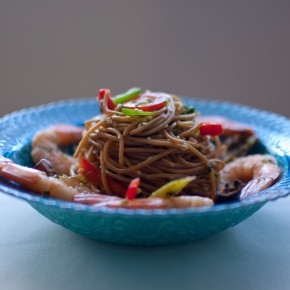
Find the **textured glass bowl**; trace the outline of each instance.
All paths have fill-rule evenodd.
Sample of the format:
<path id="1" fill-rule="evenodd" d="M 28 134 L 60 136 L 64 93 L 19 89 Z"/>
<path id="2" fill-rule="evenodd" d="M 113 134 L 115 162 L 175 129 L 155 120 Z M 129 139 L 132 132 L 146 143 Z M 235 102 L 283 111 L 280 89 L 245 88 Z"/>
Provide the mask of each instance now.
<path id="1" fill-rule="evenodd" d="M 4 179 L 0 178 L 0 191 L 24 200 L 43 215 L 52 221 L 72 231 L 98 240 L 118 243 L 147 245 L 154 244 L 167 244 L 187 242 L 215 234 L 239 223 L 253 214 L 267 202 L 288 195 L 290 191 L 289 159 L 290 147 L 290 121 L 282 116 L 252 108 L 226 102 L 207 101 L 183 98 L 184 102 L 194 106 L 204 115 L 223 115 L 231 119 L 253 126 L 258 136 L 267 150 L 276 157 L 283 172 L 281 179 L 273 186 L 261 193 L 241 201 L 237 201 L 208 208 L 194 209 L 140 210 L 97 208 L 38 196 L 33 194 L 28 190 Z M 58 102 L 19 111 L 6 116 L 0 119 L 0 154 L 9 158 L 22 165 L 32 165 L 30 154 L 31 139 L 38 130 L 56 123 L 67 123 L 81 125 L 84 121 L 99 113 L 99 108 L 94 98 L 90 99 L 73 100 Z"/>

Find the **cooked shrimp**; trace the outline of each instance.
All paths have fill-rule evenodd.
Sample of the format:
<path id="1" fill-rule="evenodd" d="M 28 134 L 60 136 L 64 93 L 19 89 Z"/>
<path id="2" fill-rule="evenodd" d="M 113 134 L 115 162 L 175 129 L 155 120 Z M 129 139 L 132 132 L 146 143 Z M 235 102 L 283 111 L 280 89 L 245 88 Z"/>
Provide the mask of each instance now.
<path id="1" fill-rule="evenodd" d="M 35 169 L 19 165 L 8 159 L 0 156 L 0 175 L 7 179 L 13 181 L 22 185 L 26 188 L 36 192 L 41 195 L 47 196 L 60 199 L 72 201 L 74 196 L 78 191 L 68 186 L 63 182 L 56 178 L 52 177 L 48 177 L 45 173 Z"/>
<path id="2" fill-rule="evenodd" d="M 99 189 L 89 185 L 84 181 L 82 175 L 72 177 L 62 176 L 58 178 L 54 177 L 48 177 L 45 173 L 35 169 L 16 164 L 11 160 L 0 156 L 0 176 L 17 183 L 41 195 L 63 200 L 76 202 L 80 203 L 91 204 L 98 207 L 102 206 L 106 207 L 119 208 L 161 209 L 168 208 L 184 208 L 193 207 L 212 206 L 213 202 L 211 199 L 202 197 L 192 196 L 185 196 L 165 198 L 142 198 L 133 200 L 129 200 L 115 196 L 101 195 Z"/>
<path id="3" fill-rule="evenodd" d="M 138 198 L 129 200 L 115 196 L 110 196 L 99 194 L 79 194 L 74 196 L 74 201 L 80 203 L 93 205 L 95 207 L 100 207 L 105 206 L 111 208 L 117 208 L 140 209 L 156 209 L 179 208 L 188 208 L 192 207 L 196 208 L 198 207 L 213 206 L 214 204 L 213 200 L 209 198 L 198 196 L 186 196 L 164 197 L 158 197 Z"/>
<path id="4" fill-rule="evenodd" d="M 277 179 L 281 172 L 274 157 L 269 155 L 263 155 L 257 154 L 255 155 L 250 155 L 245 157 L 241 157 L 225 165 L 225 168 L 221 172 L 221 180 L 224 182 L 231 183 L 237 179 L 248 184 L 242 189 L 240 197 L 242 199 L 252 195 L 260 192 L 270 187 Z"/>
<path id="5" fill-rule="evenodd" d="M 198 122 L 205 123 L 214 123 L 221 124 L 223 128 L 224 135 L 229 136 L 233 135 L 234 134 L 242 134 L 250 136 L 254 135 L 254 133 L 251 127 L 241 123 L 227 119 L 227 118 L 220 116 L 199 116 L 196 118 Z"/>
<path id="6" fill-rule="evenodd" d="M 31 155 L 34 162 L 37 163 L 42 159 L 49 160 L 56 172 L 61 175 L 64 174 L 69 175 L 71 166 L 75 164 L 76 160 L 71 156 L 68 155 L 61 151 L 59 147 L 68 145 L 79 142 L 82 138 L 83 128 L 72 125 L 63 124 L 59 124 L 50 127 L 44 130 L 37 133 L 33 140 L 32 144 L 32 148 Z"/>
<path id="7" fill-rule="evenodd" d="M 178 196 L 174 197 L 162 198 L 157 197 L 141 198 L 130 200 L 111 200 L 107 202 L 106 207 L 117 208 L 122 207 L 120 208 L 143 209 L 157 209 L 180 208 L 196 208 L 200 207 L 213 206 L 214 204 L 213 200 L 209 198 L 198 196 Z"/>
<path id="8" fill-rule="evenodd" d="M 207 123 L 214 123 L 221 124 L 223 128 L 223 133 L 220 140 L 214 140 L 219 143 L 221 140 L 221 146 L 219 158 L 223 160 L 224 162 L 228 162 L 238 157 L 247 155 L 249 151 L 257 141 L 257 138 L 253 130 L 250 126 L 231 120 L 221 116 L 200 116 L 196 118 L 198 122 Z"/>

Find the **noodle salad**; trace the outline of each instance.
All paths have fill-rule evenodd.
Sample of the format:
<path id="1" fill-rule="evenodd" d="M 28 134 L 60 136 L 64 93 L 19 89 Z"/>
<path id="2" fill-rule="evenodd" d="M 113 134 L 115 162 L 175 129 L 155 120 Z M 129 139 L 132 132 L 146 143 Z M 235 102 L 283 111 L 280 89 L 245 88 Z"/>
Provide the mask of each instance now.
<path id="1" fill-rule="evenodd" d="M 134 177 L 141 178 L 139 187 L 143 196 L 147 196 L 170 181 L 189 176 L 198 176 L 186 188 L 187 193 L 214 197 L 216 190 L 218 173 L 223 167 L 223 162 L 218 158 L 222 148 L 217 136 L 222 133 L 222 128 L 212 133 L 216 146 L 211 141 L 207 134 L 203 133 L 202 124 L 195 122 L 196 113 L 194 109 L 184 105 L 178 97 L 163 93 L 153 93 L 148 91 L 141 94 L 140 89 L 130 89 L 131 94 L 127 92 L 128 99 L 123 97 L 123 102 L 117 101 L 115 106 L 111 105 L 113 101 L 108 90 L 102 90 L 98 97 L 104 114 L 86 122 L 86 129 L 83 137 L 75 153 L 75 157 L 84 157 L 101 170 L 103 176 L 107 174 L 112 177 L 126 187 Z M 102 178 L 106 194 L 112 194 L 111 189 L 105 178 Z"/>

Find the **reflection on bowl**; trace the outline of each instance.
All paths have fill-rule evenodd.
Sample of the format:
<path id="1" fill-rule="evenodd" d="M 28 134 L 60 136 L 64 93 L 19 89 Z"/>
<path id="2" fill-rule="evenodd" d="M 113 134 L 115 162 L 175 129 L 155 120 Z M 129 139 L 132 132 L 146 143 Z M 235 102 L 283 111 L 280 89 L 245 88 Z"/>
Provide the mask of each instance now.
<path id="1" fill-rule="evenodd" d="M 276 157 L 284 173 L 280 180 L 273 186 L 261 193 L 241 201 L 237 201 L 225 204 L 220 204 L 210 208 L 154 210 L 140 210 L 99 208 L 32 195 L 29 191 L 11 182 L 0 179 L 0 191 L 25 200 L 40 213 L 52 221 L 74 232 L 99 240 L 119 243 L 148 245 L 153 244 L 167 244 L 187 242 L 215 234 L 239 223 L 250 216 L 264 205 L 268 201 L 285 196 L 290 193 L 289 157 L 290 121 L 281 116 L 236 104 L 221 102 L 206 101 L 184 98 L 185 103 L 193 105 L 204 115 L 223 115 L 231 119 L 248 124 L 253 127 L 261 141 L 267 150 Z M 54 123 L 82 124 L 83 121 L 99 113 L 99 110 L 94 99 L 84 99 L 59 102 L 24 110 L 8 115 L 0 120 L 0 127 L 2 138 L 0 142 L 0 154 L 13 159 L 17 163 L 28 166 L 33 164 L 30 157 L 30 142 L 36 131 Z"/>

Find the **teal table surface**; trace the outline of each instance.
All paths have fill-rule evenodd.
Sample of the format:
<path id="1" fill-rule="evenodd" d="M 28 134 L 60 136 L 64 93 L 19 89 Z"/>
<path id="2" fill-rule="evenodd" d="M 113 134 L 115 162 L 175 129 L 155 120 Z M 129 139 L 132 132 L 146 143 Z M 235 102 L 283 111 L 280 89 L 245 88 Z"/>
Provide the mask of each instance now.
<path id="1" fill-rule="evenodd" d="M 119 245 L 95 241 L 71 232 L 47 220 L 26 203 L 1 193 L 0 200 L 0 290 L 69 289 L 99 289 L 103 290 L 126 289 L 161 289 L 182 289 L 236 289 L 289 290 L 290 280 L 290 197 L 270 202 L 252 216 L 238 225 L 212 237 L 190 243 L 168 246 L 133 246 Z"/>

